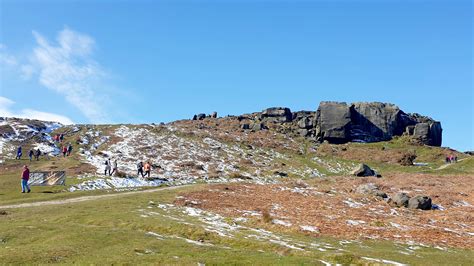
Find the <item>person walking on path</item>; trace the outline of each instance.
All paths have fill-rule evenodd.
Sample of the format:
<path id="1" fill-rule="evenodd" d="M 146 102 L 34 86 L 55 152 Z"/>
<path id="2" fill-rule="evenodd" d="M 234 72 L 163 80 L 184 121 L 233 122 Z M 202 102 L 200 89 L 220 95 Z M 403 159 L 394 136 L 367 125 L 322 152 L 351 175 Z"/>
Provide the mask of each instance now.
<path id="1" fill-rule="evenodd" d="M 29 169 L 28 169 L 27 165 L 24 165 L 23 170 L 21 176 L 21 181 L 22 193 L 26 193 L 25 192 L 29 193 L 31 192 L 30 188 L 28 184 L 30 173 Z"/>
<path id="2" fill-rule="evenodd" d="M 22 149 L 21 145 L 20 145 L 17 150 L 17 154 L 15 159 L 16 159 L 20 160 L 22 156 Z"/>
<path id="3" fill-rule="evenodd" d="M 39 148 L 36 150 L 35 157 L 35 158 L 38 162 L 39 161 L 39 157 L 41 154 L 41 152 Z"/>
<path id="4" fill-rule="evenodd" d="M 111 164 L 110 159 L 107 159 L 105 162 L 105 168 L 104 175 L 107 175 L 105 176 L 109 175 L 110 177 L 111 173 Z"/>
<path id="5" fill-rule="evenodd" d="M 62 142 L 64 139 L 64 135 L 62 132 L 59 137 L 60 141 Z"/>
<path id="6" fill-rule="evenodd" d="M 117 159 L 116 161 L 115 159 L 112 165 L 112 172 L 110 173 L 110 177 L 111 176 L 118 171 Z"/>
<path id="7" fill-rule="evenodd" d="M 64 144 L 62 148 L 63 157 L 66 157 L 67 153 L 67 148 Z"/>
<path id="8" fill-rule="evenodd" d="M 67 156 L 70 156 L 71 152 L 72 152 L 73 148 L 71 143 L 69 143 L 67 149 Z"/>
<path id="9" fill-rule="evenodd" d="M 30 149 L 29 154 L 28 152 L 28 156 L 30 161 L 31 162 L 34 155 L 34 153 L 33 149 Z"/>
<path id="10" fill-rule="evenodd" d="M 142 177 L 144 177 L 143 168 L 143 162 L 139 162 L 137 165 L 137 174 L 139 178 L 141 174 Z"/>
<path id="11" fill-rule="evenodd" d="M 144 168 L 145 174 L 146 177 L 147 175 L 149 179 L 150 177 L 151 170 L 151 166 L 150 162 L 146 162 L 143 168 Z"/>

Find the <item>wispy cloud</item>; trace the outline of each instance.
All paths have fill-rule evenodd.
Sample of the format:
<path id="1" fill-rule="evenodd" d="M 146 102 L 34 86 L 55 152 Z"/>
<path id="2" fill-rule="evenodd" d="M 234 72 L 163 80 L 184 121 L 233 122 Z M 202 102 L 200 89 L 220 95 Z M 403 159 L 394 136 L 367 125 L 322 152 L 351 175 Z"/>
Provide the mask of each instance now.
<path id="1" fill-rule="evenodd" d="M 79 109 L 91 122 L 95 123 L 108 122 L 108 116 L 102 104 L 107 97 L 100 91 L 105 76 L 105 72 L 98 62 L 94 60 L 92 53 L 94 48 L 95 42 L 93 38 L 87 35 L 72 30 L 68 28 L 65 28 L 59 32 L 55 43 L 51 43 L 46 37 L 35 31 L 33 33 L 36 43 L 30 65 L 22 66 L 22 72 L 25 77 L 32 76 L 37 72 L 39 83 L 47 88 L 63 95 L 68 102 Z"/>
<path id="2" fill-rule="evenodd" d="M 72 120 L 65 116 L 31 109 L 24 109 L 17 112 L 13 111 L 12 108 L 14 106 L 15 102 L 11 99 L 0 96 L 0 117 L 14 117 L 21 118 L 36 119 L 46 121 L 52 121 L 59 122 L 63 124 L 73 124 Z"/>

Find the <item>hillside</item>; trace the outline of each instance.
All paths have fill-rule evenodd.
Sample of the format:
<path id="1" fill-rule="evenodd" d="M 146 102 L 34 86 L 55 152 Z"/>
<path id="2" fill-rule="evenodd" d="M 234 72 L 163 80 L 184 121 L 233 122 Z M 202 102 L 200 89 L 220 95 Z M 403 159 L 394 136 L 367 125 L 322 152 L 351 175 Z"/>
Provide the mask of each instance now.
<path id="1" fill-rule="evenodd" d="M 0 260 L 8 263 L 27 262 L 101 263 L 101 253 L 95 249 L 101 242 L 120 242 L 107 248 L 113 255 L 112 262 L 129 263 L 138 261 L 186 264 L 235 262 L 272 264 L 276 262 L 306 264 L 354 263 L 359 264 L 418 264 L 441 265 L 453 262 L 467 265 L 473 258 L 474 157 L 448 148 L 441 147 L 441 127 L 439 122 L 423 116 L 404 113 L 393 105 L 374 103 L 369 104 L 357 103 L 351 105 L 325 102 L 314 112 L 292 112 L 286 108 L 271 108 L 260 112 L 238 116 L 196 115 L 193 119 L 177 121 L 168 124 L 66 125 L 42 121 L 8 118 L 0 119 L 0 209 L 5 213 L 0 219 L 31 228 L 39 237 L 26 243 L 20 236 L 21 231 L 0 223 L 0 244 L 9 250 L 0 251 Z M 23 164 L 28 164 L 32 171 L 66 171 L 66 186 L 34 187 L 31 194 L 19 194 L 19 173 Z M 429 211 L 395 206 L 396 198 L 401 191 L 411 197 L 427 196 L 433 201 Z M 139 161 L 150 162 L 152 166 L 151 178 L 137 178 L 136 165 Z M 381 176 L 358 177 L 350 173 L 363 162 Z M 118 175 L 104 176 L 104 162 L 108 159 L 118 162 Z M 39 148 L 43 154 L 38 161 L 28 162 L 28 150 Z M 25 245 L 34 252 L 28 257 L 18 261 L 17 252 Z M 61 147 L 69 143 L 74 147 L 71 156 L 62 157 Z M 446 164 L 445 159 L 447 155 L 457 156 L 458 163 Z M 20 144 L 23 150 L 22 160 L 15 160 L 16 150 Z M 45 220 L 40 226 L 33 225 L 30 215 Z M 64 141 L 54 141 L 53 136 L 64 133 Z M 174 189 L 150 191 L 151 187 L 169 187 Z M 59 240 L 64 243 L 61 249 L 54 242 Z"/>

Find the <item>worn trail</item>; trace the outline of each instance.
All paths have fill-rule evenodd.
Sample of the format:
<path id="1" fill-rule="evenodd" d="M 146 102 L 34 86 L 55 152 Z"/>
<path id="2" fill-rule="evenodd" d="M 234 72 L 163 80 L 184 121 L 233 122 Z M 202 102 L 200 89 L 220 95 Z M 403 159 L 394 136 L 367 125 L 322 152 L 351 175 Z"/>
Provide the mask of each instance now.
<path id="1" fill-rule="evenodd" d="M 28 203 L 25 203 L 9 205 L 0 206 L 0 209 L 4 209 L 23 208 L 43 206 L 54 205 L 61 205 L 89 201 L 101 199 L 110 198 L 121 196 L 125 196 L 130 195 L 142 193 L 151 193 L 160 191 L 177 189 L 183 187 L 190 185 L 181 185 L 183 186 L 165 187 L 160 188 L 145 190 L 135 191 L 119 193 L 103 195 L 85 196 L 74 198 L 58 200 L 44 201 Z"/>

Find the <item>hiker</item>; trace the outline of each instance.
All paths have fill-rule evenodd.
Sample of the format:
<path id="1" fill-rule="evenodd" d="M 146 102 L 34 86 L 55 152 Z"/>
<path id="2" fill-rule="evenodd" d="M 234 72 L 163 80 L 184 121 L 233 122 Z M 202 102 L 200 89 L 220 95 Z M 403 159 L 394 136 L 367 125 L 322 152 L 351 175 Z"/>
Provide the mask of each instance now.
<path id="1" fill-rule="evenodd" d="M 146 177 L 148 174 L 148 178 L 150 178 L 151 169 L 151 165 L 150 162 L 146 162 L 143 168 L 144 168 L 145 174 Z"/>
<path id="2" fill-rule="evenodd" d="M 105 164 L 105 168 L 104 175 L 107 175 L 107 171 L 108 172 L 110 176 L 111 174 L 111 166 L 110 159 L 107 159 L 104 164 Z"/>
<path id="3" fill-rule="evenodd" d="M 455 154 L 454 158 L 454 162 L 457 163 L 458 162 L 458 158 Z"/>
<path id="4" fill-rule="evenodd" d="M 34 153 L 33 148 L 32 150 L 31 148 L 28 154 L 28 156 L 31 163 Z"/>
<path id="5" fill-rule="evenodd" d="M 67 155 L 68 157 L 71 153 L 73 149 L 72 145 L 70 142 L 67 148 Z"/>
<path id="6" fill-rule="evenodd" d="M 64 144 L 62 148 L 63 157 L 66 157 L 67 152 L 67 148 Z"/>
<path id="7" fill-rule="evenodd" d="M 35 158 L 38 162 L 39 159 L 40 154 L 41 156 L 41 152 L 39 148 L 36 150 L 35 157 Z"/>
<path id="8" fill-rule="evenodd" d="M 144 178 L 143 167 L 143 162 L 139 162 L 137 165 L 137 176 L 139 177 L 141 173 L 142 178 L 143 176 Z"/>
<path id="9" fill-rule="evenodd" d="M 111 177 L 114 173 L 118 172 L 117 166 L 118 168 L 117 161 L 118 160 L 114 160 L 112 167 L 112 172 L 110 174 Z"/>
<path id="10" fill-rule="evenodd" d="M 22 149 L 21 145 L 20 145 L 17 150 L 17 154 L 15 159 L 16 159 L 20 160 L 22 156 Z"/>
<path id="11" fill-rule="evenodd" d="M 59 142 L 60 138 L 60 136 L 61 135 L 57 134 L 54 136 L 54 140 L 57 142 Z"/>
<path id="12" fill-rule="evenodd" d="M 60 141 L 62 142 L 64 139 L 64 135 L 62 132 L 59 137 Z"/>
<path id="13" fill-rule="evenodd" d="M 29 178 L 30 174 L 30 172 L 27 166 L 28 165 L 24 165 L 23 170 L 21 176 L 21 181 L 22 193 L 26 193 L 24 192 L 30 193 L 30 187 L 28 185 Z"/>

